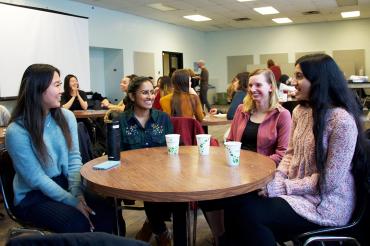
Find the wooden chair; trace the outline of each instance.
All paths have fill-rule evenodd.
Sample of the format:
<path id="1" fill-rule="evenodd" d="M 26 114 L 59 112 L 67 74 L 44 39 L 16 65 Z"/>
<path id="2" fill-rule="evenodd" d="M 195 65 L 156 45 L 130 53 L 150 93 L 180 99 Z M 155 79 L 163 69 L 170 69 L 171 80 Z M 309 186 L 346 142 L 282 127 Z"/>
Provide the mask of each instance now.
<path id="1" fill-rule="evenodd" d="M 14 227 L 9 230 L 9 237 L 11 238 L 22 233 L 36 233 L 42 235 L 46 235 L 43 231 L 37 228 L 33 227 L 31 223 L 20 219 L 14 214 L 14 207 L 13 202 L 14 196 L 13 185 L 13 181 L 15 174 L 15 172 L 12 161 L 6 149 L 0 149 L 0 176 L 1 192 L 3 197 L 4 207 L 9 217 L 14 221 L 21 225 L 21 227 Z"/>

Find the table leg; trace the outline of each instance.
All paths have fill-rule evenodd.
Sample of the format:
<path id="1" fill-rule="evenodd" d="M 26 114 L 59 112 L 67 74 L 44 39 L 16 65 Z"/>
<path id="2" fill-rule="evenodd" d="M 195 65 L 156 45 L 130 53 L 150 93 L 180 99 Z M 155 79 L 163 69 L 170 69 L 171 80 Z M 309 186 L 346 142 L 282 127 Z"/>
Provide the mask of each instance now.
<path id="1" fill-rule="evenodd" d="M 193 216 L 194 214 L 193 223 L 193 236 L 192 241 L 193 239 L 193 244 L 191 245 L 195 246 L 196 245 L 196 241 L 197 225 L 197 213 L 198 209 L 197 207 L 197 203 L 196 203 L 193 209 L 194 209 L 194 211 Z"/>
<path id="2" fill-rule="evenodd" d="M 117 198 L 114 198 L 114 205 L 115 213 L 116 221 L 116 225 L 117 235 L 120 236 L 121 236 L 121 230 L 119 222 L 119 216 L 122 216 L 122 212 L 119 205 L 117 204 L 118 202 Z"/>

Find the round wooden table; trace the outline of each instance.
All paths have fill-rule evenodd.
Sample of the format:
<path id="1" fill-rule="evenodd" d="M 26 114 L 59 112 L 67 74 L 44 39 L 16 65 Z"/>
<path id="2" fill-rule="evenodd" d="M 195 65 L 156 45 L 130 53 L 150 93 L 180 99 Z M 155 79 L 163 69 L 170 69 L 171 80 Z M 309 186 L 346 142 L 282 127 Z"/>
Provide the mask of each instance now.
<path id="1" fill-rule="evenodd" d="M 93 166 L 107 160 L 107 155 L 88 162 L 82 166 L 81 171 L 84 185 L 90 190 L 106 196 L 156 202 L 186 202 L 216 199 L 230 197 L 246 193 L 261 188 L 273 177 L 275 170 L 275 164 L 270 158 L 254 152 L 241 150 L 240 166 L 232 167 L 227 165 L 225 152 L 223 147 L 211 147 L 209 156 L 199 156 L 197 146 L 180 146 L 179 154 L 174 156 L 168 155 L 166 147 L 147 148 L 121 152 L 121 165 L 109 170 L 94 170 Z M 194 219 L 193 233 L 193 241 L 190 235 L 190 209 L 186 212 L 187 220 L 186 224 L 188 241 L 187 245 L 195 245 L 196 231 L 196 219 Z M 194 209 L 194 218 L 198 215 Z"/>
<path id="2" fill-rule="evenodd" d="M 86 163 L 81 169 L 84 184 L 91 190 L 109 196 L 138 200 L 158 202 L 184 202 L 216 199 L 240 195 L 260 188 L 267 182 L 272 179 L 275 169 L 275 164 L 270 158 L 254 152 L 241 150 L 240 166 L 232 167 L 227 165 L 224 147 L 211 147 L 209 156 L 199 156 L 197 146 L 180 146 L 179 154 L 174 156 L 168 155 L 166 147 L 146 148 L 121 152 L 121 165 L 112 169 L 103 171 L 92 169 L 93 166 L 107 160 L 106 155 Z"/>
<path id="3" fill-rule="evenodd" d="M 108 110 L 74 110 L 73 112 L 76 118 L 100 118 L 104 117 Z"/>

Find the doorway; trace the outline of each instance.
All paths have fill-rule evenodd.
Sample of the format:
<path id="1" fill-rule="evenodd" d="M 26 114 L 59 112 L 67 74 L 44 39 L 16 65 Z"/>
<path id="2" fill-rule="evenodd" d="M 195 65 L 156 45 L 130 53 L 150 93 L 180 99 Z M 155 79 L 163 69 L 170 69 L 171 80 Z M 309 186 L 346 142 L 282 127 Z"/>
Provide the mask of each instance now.
<path id="1" fill-rule="evenodd" d="M 162 54 L 163 73 L 164 76 L 168 75 L 169 76 L 172 74 L 170 70 L 181 69 L 183 68 L 183 54 L 181 53 L 175 52 L 163 51 Z"/>

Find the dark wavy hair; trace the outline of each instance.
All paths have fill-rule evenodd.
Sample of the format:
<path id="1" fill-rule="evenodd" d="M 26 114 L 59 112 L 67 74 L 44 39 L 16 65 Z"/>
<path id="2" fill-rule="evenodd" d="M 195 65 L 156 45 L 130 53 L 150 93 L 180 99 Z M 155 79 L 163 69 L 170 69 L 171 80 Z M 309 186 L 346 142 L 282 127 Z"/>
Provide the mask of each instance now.
<path id="1" fill-rule="evenodd" d="M 71 78 L 75 78 L 78 82 L 78 80 L 76 76 L 72 74 L 69 74 L 65 77 L 64 82 L 64 91 L 66 95 L 70 95 L 71 93 L 71 88 L 69 83 Z"/>
<path id="2" fill-rule="evenodd" d="M 353 164 L 352 171 L 358 186 L 358 181 L 362 181 L 366 172 L 365 142 L 361 119 L 362 111 L 354 95 L 348 88 L 346 79 L 335 61 L 329 56 L 325 54 L 312 54 L 301 57 L 294 64 L 299 65 L 305 78 L 311 82 L 311 88 L 307 104 L 312 108 L 313 118 L 313 131 L 315 142 L 315 154 L 317 170 L 320 174 L 320 182 L 324 185 L 325 177 L 325 167 L 327 155 L 324 155 L 323 142 L 323 137 L 326 126 L 326 116 L 328 109 L 335 107 L 339 107 L 344 109 L 354 117 L 358 131 L 356 146 L 352 162 Z"/>
<path id="3" fill-rule="evenodd" d="M 129 95 L 133 95 L 134 97 L 140 87 L 144 82 L 148 82 L 152 83 L 152 82 L 149 77 L 135 77 L 130 83 L 128 88 L 128 92 L 126 98 L 127 100 L 125 106 L 125 111 L 128 110 L 129 110 L 133 111 L 134 109 L 135 102 L 131 99 Z"/>
<path id="4" fill-rule="evenodd" d="M 129 78 L 130 80 L 130 84 L 135 78 L 139 77 L 135 74 L 131 74 L 131 75 L 124 76 L 124 78 Z M 123 99 L 123 101 L 122 99 L 124 105 L 128 104 L 129 98 L 127 94 L 126 95 Z M 125 109 L 126 111 L 126 106 Z"/>
<path id="5" fill-rule="evenodd" d="M 238 78 L 238 83 L 237 90 L 241 90 L 245 92 L 247 92 L 248 88 L 249 77 L 250 73 L 248 72 L 241 72 L 236 75 L 237 80 Z"/>
<path id="6" fill-rule="evenodd" d="M 43 139 L 44 125 L 46 115 L 42 103 L 43 93 L 47 90 L 51 83 L 55 72 L 60 75 L 59 70 L 53 66 L 46 64 L 33 64 L 26 69 L 23 75 L 17 99 L 17 102 L 12 114 L 10 122 L 20 122 L 29 133 L 33 144 L 37 153 L 36 153 L 41 163 L 45 164 L 49 156 L 47 152 L 45 143 Z M 71 136 L 67 122 L 60 107 L 50 109 L 51 115 L 61 129 L 67 143 L 68 149 L 70 149 L 72 145 Z"/>

